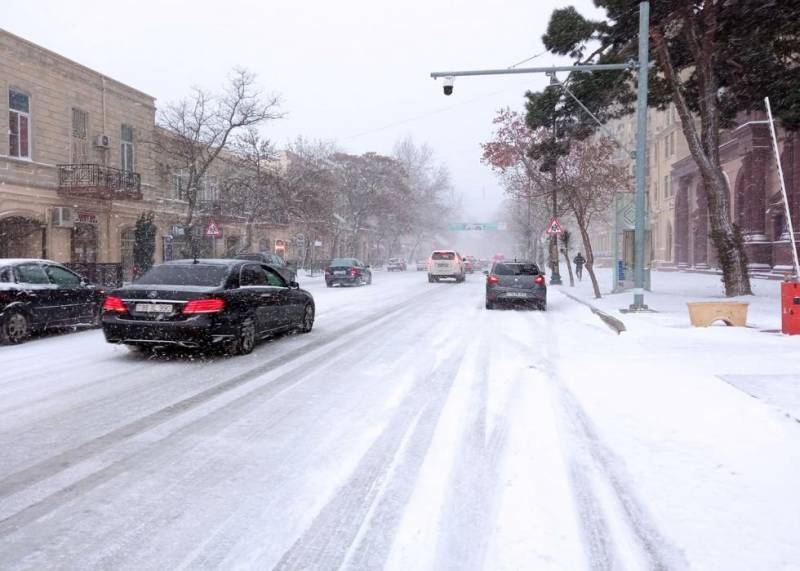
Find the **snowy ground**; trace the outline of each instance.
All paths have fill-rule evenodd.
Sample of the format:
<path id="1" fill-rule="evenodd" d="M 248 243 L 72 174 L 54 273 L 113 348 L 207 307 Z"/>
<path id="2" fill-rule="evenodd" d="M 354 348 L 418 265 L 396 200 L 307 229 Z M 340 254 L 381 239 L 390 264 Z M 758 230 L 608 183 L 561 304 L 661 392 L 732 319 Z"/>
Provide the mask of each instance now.
<path id="1" fill-rule="evenodd" d="M 235 358 L 139 357 L 104 343 L 99 330 L 43 338 L 0 350 L 0 568 L 138 569 L 205 568 L 312 569 L 788 569 L 800 567 L 800 495 L 796 494 L 800 460 L 800 425 L 775 406 L 728 384 L 730 375 L 793 376 L 800 370 L 800 339 L 760 332 L 776 326 L 765 313 L 753 329 L 693 329 L 674 312 L 622 317 L 629 331 L 618 337 L 583 306 L 551 289 L 548 311 L 485 311 L 481 276 L 473 275 L 466 284 L 428 284 L 423 272 L 376 273 L 374 286 L 327 290 L 319 278 L 302 280 L 318 301 L 318 318 L 314 333 L 264 342 L 249 356 Z M 600 301 L 620 308 L 630 302 L 627 297 Z M 576 290 L 587 296 L 585 281 Z"/>

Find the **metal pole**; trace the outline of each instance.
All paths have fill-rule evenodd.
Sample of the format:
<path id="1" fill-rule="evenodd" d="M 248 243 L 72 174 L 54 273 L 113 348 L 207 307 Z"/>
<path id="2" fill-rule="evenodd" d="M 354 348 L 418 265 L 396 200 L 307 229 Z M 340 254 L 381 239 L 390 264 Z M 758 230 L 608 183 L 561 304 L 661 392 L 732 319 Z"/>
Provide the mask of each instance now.
<path id="1" fill-rule="evenodd" d="M 495 75 L 502 75 L 536 73 L 554 72 L 567 71 L 565 72 L 580 71 L 588 72 L 631 69 L 635 67 L 635 63 L 628 62 L 619 64 L 591 64 L 583 65 L 559 66 L 524 68 L 515 68 L 511 69 L 507 68 L 497 69 L 458 71 L 438 72 L 433 72 L 429 75 L 433 78 L 448 77 Z"/>
<path id="2" fill-rule="evenodd" d="M 558 247 L 558 234 L 553 234 L 550 238 L 550 256 L 552 264 L 552 272 L 550 282 L 551 285 L 561 285 L 562 283 L 559 266 Z M 552 172 L 552 214 L 554 219 L 558 217 L 557 206 L 557 177 L 556 168 L 554 164 Z M 555 122 L 554 124 L 554 138 L 555 136 Z"/>
<path id="3" fill-rule="evenodd" d="M 649 42 L 649 2 L 645 1 L 640 3 L 639 23 L 638 84 L 637 109 L 637 140 L 635 177 L 636 181 L 635 226 L 634 236 L 635 242 L 634 271 L 634 298 L 629 310 L 636 311 L 648 310 L 644 300 L 644 278 L 646 194 L 647 141 L 648 74 Z"/>
<path id="4" fill-rule="evenodd" d="M 787 193 L 785 186 L 783 171 L 773 119 L 769 98 L 765 96 L 765 103 L 769 121 L 772 140 L 779 176 L 780 185 L 783 197 L 787 227 L 790 238 L 791 249 L 792 249 L 795 278 L 800 278 L 800 261 L 798 261 L 798 255 L 791 215 L 791 210 Z"/>

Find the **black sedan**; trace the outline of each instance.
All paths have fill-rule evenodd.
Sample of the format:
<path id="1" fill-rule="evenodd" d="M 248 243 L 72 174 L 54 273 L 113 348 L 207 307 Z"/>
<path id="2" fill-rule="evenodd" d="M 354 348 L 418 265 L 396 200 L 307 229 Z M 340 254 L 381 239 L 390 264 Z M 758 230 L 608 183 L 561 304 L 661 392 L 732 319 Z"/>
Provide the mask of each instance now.
<path id="1" fill-rule="evenodd" d="M 102 326 L 107 342 L 125 344 L 136 349 L 175 346 L 187 348 L 219 348 L 230 354 L 246 354 L 251 352 L 259 339 L 286 331 L 310 332 L 314 324 L 315 307 L 312 295 L 299 287 L 296 282 L 287 282 L 272 268 L 264 264 L 243 260 L 218 259 L 182 260 L 156 265 L 130 285 L 110 292 L 103 305 Z"/>
<path id="2" fill-rule="evenodd" d="M 56 262 L 36 259 L 7 259 L 0 259 L 0 343 L 16 344 L 25 341 L 33 331 L 79 325 L 94 325 L 98 323 L 103 294 L 101 289 L 89 283 L 76 273 Z"/>
<path id="3" fill-rule="evenodd" d="M 370 285 L 372 282 L 372 273 L 369 265 L 365 264 L 356 258 L 338 258 L 332 260 L 330 264 L 325 270 L 325 280 L 327 287 L 332 287 L 337 284 L 341 286 L 346 285 L 352 285 L 356 286 L 365 285 Z"/>
<path id="4" fill-rule="evenodd" d="M 538 266 L 534 262 L 515 261 L 501 261 L 495 262 L 491 270 L 487 272 L 485 309 L 494 309 L 497 304 L 532 305 L 544 311 L 547 306 L 547 290 L 544 276 L 540 271 Z"/>

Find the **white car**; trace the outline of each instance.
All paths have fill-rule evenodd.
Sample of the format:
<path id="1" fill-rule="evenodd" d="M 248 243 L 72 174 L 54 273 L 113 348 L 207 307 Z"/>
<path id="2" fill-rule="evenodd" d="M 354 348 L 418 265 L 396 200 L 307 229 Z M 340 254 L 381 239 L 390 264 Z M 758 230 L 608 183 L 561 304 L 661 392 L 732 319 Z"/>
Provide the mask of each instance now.
<path id="1" fill-rule="evenodd" d="M 450 250 L 436 250 L 431 255 L 428 267 L 428 281 L 432 283 L 447 278 L 453 279 L 458 283 L 465 281 L 465 269 L 463 257 L 457 252 Z"/>

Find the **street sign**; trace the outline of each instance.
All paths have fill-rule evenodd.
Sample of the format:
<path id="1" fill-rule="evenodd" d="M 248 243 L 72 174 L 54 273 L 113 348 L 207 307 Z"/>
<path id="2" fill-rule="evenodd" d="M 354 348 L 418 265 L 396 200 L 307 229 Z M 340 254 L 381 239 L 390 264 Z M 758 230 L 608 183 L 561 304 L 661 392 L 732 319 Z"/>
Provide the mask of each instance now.
<path id="1" fill-rule="evenodd" d="M 495 231 L 499 229 L 499 223 L 477 223 L 472 222 L 468 223 L 453 223 L 448 226 L 448 231 Z"/>
<path id="2" fill-rule="evenodd" d="M 209 220 L 208 224 L 205 230 L 205 236 L 209 237 L 220 238 L 222 237 L 222 231 L 220 227 L 213 220 Z"/>
<path id="3" fill-rule="evenodd" d="M 556 235 L 561 235 L 564 231 L 564 230 L 560 222 L 557 218 L 553 218 L 550 222 L 546 231 L 546 234 L 551 236 Z"/>

